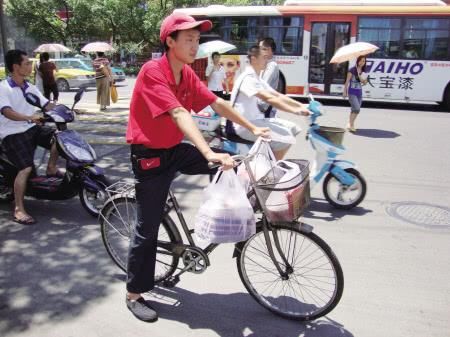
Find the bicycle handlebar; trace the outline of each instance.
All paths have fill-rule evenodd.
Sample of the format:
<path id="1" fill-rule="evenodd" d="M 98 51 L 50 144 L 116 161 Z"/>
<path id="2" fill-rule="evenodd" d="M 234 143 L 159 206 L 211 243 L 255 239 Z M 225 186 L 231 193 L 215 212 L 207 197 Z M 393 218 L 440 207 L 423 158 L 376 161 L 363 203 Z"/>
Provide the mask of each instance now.
<path id="1" fill-rule="evenodd" d="M 231 156 L 235 163 L 234 167 L 236 167 L 244 161 L 249 159 L 254 156 L 254 154 L 251 154 L 247 155 L 235 155 Z M 208 162 L 208 168 L 212 169 L 214 168 L 221 167 L 221 164 L 216 162 Z"/>

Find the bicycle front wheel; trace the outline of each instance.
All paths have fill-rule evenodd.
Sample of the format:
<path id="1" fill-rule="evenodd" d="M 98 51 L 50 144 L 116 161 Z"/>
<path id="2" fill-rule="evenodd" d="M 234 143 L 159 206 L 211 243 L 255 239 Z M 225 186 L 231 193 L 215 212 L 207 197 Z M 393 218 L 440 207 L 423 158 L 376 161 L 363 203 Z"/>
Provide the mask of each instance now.
<path id="1" fill-rule="evenodd" d="M 335 255 L 327 244 L 320 238 L 312 232 L 308 233 L 302 231 L 287 224 L 280 224 L 272 227 L 269 234 L 276 259 L 282 270 L 287 271 L 287 277 L 283 280 L 269 254 L 263 231 L 259 231 L 246 242 L 237 259 L 237 267 L 241 280 L 248 291 L 257 302 L 267 309 L 278 315 L 286 318 L 304 321 L 314 320 L 329 313 L 338 303 L 343 293 L 344 282 L 342 269 Z M 281 252 L 285 257 L 289 265 L 285 263 L 274 243 L 274 232 L 278 238 L 280 244 Z"/>
<path id="2" fill-rule="evenodd" d="M 127 261 L 130 239 L 133 233 L 137 219 L 136 199 L 133 197 L 124 197 L 120 196 L 109 200 L 102 209 L 100 219 L 102 238 L 107 251 L 110 256 L 117 266 L 125 272 L 127 268 Z M 178 257 L 171 252 L 163 248 L 158 245 L 156 258 L 155 275 L 155 282 L 159 282 L 171 276 L 176 270 L 178 263 Z M 178 243 L 177 235 L 174 232 L 175 224 L 168 214 L 163 219 L 158 234 L 158 242 L 169 243 Z"/>

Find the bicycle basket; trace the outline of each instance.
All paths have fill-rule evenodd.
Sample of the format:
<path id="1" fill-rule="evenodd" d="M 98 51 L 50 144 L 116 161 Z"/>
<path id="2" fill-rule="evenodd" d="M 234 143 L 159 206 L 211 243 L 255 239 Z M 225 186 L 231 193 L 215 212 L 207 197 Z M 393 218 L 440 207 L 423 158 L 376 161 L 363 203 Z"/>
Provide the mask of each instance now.
<path id="1" fill-rule="evenodd" d="M 317 134 L 325 138 L 332 143 L 336 145 L 341 146 L 343 141 L 343 137 L 346 129 L 334 127 L 320 126 L 319 130 L 316 130 Z"/>
<path id="2" fill-rule="evenodd" d="M 310 199 L 309 170 L 309 162 L 306 160 L 288 160 L 289 163 L 294 164 L 297 173 L 293 176 L 291 175 L 287 177 L 286 171 L 278 164 L 271 169 L 265 176 L 256 182 L 255 190 L 259 201 L 266 215 L 271 222 L 288 222 L 297 220 L 301 215 L 305 208 L 309 205 Z"/>

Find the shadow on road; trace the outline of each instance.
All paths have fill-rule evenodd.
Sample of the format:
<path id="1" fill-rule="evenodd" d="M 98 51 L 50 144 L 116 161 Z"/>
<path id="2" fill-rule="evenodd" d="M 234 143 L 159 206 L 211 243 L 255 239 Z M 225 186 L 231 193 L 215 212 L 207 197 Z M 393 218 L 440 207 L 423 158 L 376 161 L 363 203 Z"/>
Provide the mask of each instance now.
<path id="1" fill-rule="evenodd" d="M 353 335 L 340 324 L 324 318 L 311 322 L 297 322 L 284 319 L 273 314 L 262 307 L 247 293 L 217 294 L 211 293 L 199 294 L 180 288 L 168 289 L 158 288 L 150 295 L 152 300 L 156 300 L 155 306 L 161 318 L 183 323 L 188 325 L 190 329 L 206 329 L 214 331 L 220 336 L 283 337 L 303 336 L 308 337 L 352 337 Z"/>
<path id="2" fill-rule="evenodd" d="M 328 221 L 335 221 L 340 219 L 347 215 L 358 216 L 362 216 L 373 211 L 360 206 L 358 206 L 350 210 L 340 210 L 335 208 L 323 199 L 311 198 L 311 203 L 303 215 L 303 218 L 312 219 L 318 219 Z"/>
<path id="3" fill-rule="evenodd" d="M 376 129 L 360 129 L 358 128 L 356 132 L 353 133 L 353 135 L 365 137 L 374 138 L 396 138 L 400 136 L 402 136 L 401 135 L 393 131 L 384 130 Z"/>
<path id="4" fill-rule="evenodd" d="M 81 209 L 79 201 L 75 199 L 71 202 L 27 200 L 26 205 L 39 222 L 33 226 L 22 226 L 6 219 L 11 219 L 11 204 L 0 204 L 0 214 L 4 220 L 0 227 L 0 336 L 4 336 L 8 333 L 30 330 L 35 326 L 53 321 L 70 320 L 77 316 L 100 298 L 108 295 L 111 282 L 111 276 L 117 268 L 112 264 L 101 242 L 97 221 Z"/>

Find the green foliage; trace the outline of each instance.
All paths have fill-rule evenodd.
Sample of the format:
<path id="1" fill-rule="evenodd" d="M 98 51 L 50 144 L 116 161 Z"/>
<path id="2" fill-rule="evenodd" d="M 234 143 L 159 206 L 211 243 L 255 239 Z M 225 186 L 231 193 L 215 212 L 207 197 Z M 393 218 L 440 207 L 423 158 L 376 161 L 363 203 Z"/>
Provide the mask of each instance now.
<path id="1" fill-rule="evenodd" d="M 121 49 L 125 49 L 130 53 L 140 53 L 144 46 L 155 47 L 159 46 L 159 29 L 162 19 L 176 8 L 186 7 L 207 6 L 212 4 L 235 5 L 268 5 L 281 4 L 284 0 L 8 0 L 6 8 L 6 12 L 24 26 L 29 34 L 41 42 L 60 42 L 70 46 L 76 46 L 85 42 L 95 40 L 111 41 Z M 56 15 L 57 11 L 66 11 L 69 15 L 69 20 L 62 20 Z"/>

